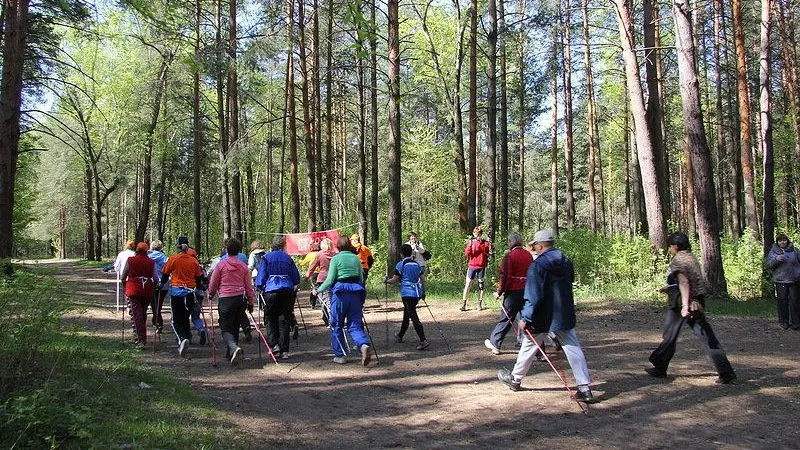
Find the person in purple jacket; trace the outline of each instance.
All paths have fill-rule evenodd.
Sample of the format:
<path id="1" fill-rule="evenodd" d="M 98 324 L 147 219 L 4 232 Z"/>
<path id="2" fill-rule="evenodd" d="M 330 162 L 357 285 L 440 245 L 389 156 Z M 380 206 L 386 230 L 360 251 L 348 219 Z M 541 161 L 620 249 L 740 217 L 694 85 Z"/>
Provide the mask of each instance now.
<path id="1" fill-rule="evenodd" d="M 251 275 L 246 263 L 235 257 L 241 250 L 241 242 L 235 238 L 228 238 L 226 242 L 227 255 L 234 257 L 224 259 L 219 262 L 212 274 L 208 290 L 209 298 L 213 298 L 215 294 L 219 294 L 218 304 L 219 318 L 219 324 L 223 339 L 227 347 L 227 357 L 232 365 L 238 365 L 243 356 L 242 350 L 238 345 L 238 337 L 239 319 L 246 309 L 252 312 L 255 296 Z"/>
<path id="2" fill-rule="evenodd" d="M 260 263 L 256 280 L 256 287 L 265 294 L 263 296 L 265 320 L 269 326 L 269 341 L 275 351 L 279 354 L 281 359 L 289 359 L 289 339 L 292 326 L 294 305 L 296 300 L 296 293 L 300 283 L 300 274 L 293 260 L 284 250 L 286 242 L 284 235 L 277 235 L 271 246 L 272 250 L 263 257 Z"/>

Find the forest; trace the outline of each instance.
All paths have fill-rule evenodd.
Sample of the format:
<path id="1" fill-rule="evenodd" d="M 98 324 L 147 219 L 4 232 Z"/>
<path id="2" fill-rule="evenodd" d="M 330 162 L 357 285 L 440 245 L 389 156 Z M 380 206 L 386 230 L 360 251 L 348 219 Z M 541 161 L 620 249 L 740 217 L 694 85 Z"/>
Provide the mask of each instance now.
<path id="1" fill-rule="evenodd" d="M 0 119 L 0 257 L 41 256 L 99 259 L 114 256 L 127 239 L 173 241 L 185 235 L 205 258 L 217 253 L 225 236 L 270 240 L 272 234 L 342 228 L 344 233 L 360 233 L 391 267 L 409 230 L 438 245 L 432 248 L 442 274 L 460 274 L 463 240 L 477 224 L 484 227 L 501 255 L 508 232 L 553 228 L 576 253 L 622 248 L 623 256 L 612 260 L 623 271 L 648 266 L 671 230 L 684 230 L 696 240 L 707 279 L 717 293 L 740 290 L 780 231 L 800 238 L 800 91 L 796 38 L 798 1 L 516 0 L 387 0 L 226 0 L 6 0 L 2 10 L 2 81 Z M 593 262 L 584 279 L 619 279 L 620 273 L 600 273 L 608 261 L 589 255 Z M 756 274 L 751 291 L 760 292 L 760 273 Z"/>

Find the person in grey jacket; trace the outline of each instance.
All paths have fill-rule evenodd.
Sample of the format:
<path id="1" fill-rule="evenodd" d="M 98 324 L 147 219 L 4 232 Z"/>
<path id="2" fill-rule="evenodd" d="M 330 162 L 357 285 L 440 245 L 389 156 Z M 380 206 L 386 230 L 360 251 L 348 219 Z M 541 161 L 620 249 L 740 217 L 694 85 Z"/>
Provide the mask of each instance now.
<path id="1" fill-rule="evenodd" d="M 796 250 L 786 234 L 781 233 L 776 238 L 776 242 L 772 247 L 766 258 L 768 267 L 773 271 L 773 280 L 777 296 L 778 319 L 780 326 L 784 329 L 800 330 L 800 253 Z"/>

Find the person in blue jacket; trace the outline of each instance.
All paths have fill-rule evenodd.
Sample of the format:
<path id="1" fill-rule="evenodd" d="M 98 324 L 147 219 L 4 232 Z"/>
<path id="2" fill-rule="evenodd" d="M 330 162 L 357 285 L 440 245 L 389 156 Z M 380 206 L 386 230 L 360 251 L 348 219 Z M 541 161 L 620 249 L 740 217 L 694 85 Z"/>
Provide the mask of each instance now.
<path id="1" fill-rule="evenodd" d="M 169 283 L 161 283 L 159 277 L 151 304 L 152 312 L 152 325 L 156 327 L 156 333 L 162 333 L 163 329 L 163 319 L 162 312 L 163 304 L 170 286 Z M 151 244 L 148 256 L 155 261 L 155 268 L 159 274 L 163 268 L 167 261 L 167 257 L 163 252 L 163 242 L 160 240 L 154 240 Z"/>
<path id="2" fill-rule="evenodd" d="M 541 230 L 536 232 L 533 239 L 535 251 L 539 255 L 529 267 L 524 294 L 525 302 L 519 323 L 519 330 L 526 330 L 520 350 L 513 370 L 502 369 L 498 371 L 498 379 L 514 391 L 519 391 L 522 379 L 533 365 L 537 347 L 529 335 L 540 335 L 545 336 L 549 333 L 556 333 L 577 383 L 578 391 L 575 396 L 576 400 L 588 403 L 595 401 L 590 388 L 591 381 L 587 364 L 575 329 L 576 319 L 572 284 L 574 280 L 574 268 L 572 263 L 562 251 L 554 247 L 555 235 L 549 230 Z"/>
<path id="3" fill-rule="evenodd" d="M 300 283 L 300 274 L 293 260 L 284 250 L 286 242 L 284 235 L 277 235 L 271 246 L 271 251 L 264 256 L 259 265 L 256 280 L 256 287 L 265 294 L 262 297 L 265 318 L 265 322 L 269 327 L 269 341 L 281 359 L 289 359 L 289 341 L 292 324 L 293 311 L 296 298 L 296 293 Z"/>
<path id="4" fill-rule="evenodd" d="M 391 284 L 400 283 L 400 293 L 404 308 L 404 311 L 400 331 L 395 334 L 395 338 L 398 343 L 402 342 L 409 325 L 409 321 L 411 321 L 418 336 L 420 341 L 416 348 L 422 350 L 428 347 L 429 343 L 426 339 L 423 326 L 418 316 L 417 307 L 420 298 L 424 297 L 424 274 L 425 268 L 416 261 L 412 256 L 413 251 L 412 246 L 406 243 L 401 246 L 401 254 L 404 258 L 396 265 L 393 277 L 385 279 L 385 283 Z"/>

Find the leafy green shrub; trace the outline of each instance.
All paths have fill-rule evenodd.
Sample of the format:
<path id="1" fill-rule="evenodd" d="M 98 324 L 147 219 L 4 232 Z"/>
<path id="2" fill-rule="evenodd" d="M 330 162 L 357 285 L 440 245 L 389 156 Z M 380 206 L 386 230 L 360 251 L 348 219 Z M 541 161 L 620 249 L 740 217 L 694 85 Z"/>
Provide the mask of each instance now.
<path id="1" fill-rule="evenodd" d="M 735 241 L 727 238 L 722 240 L 721 249 L 724 269 L 730 296 L 742 299 L 748 299 L 761 297 L 764 280 L 763 273 L 764 262 L 763 257 L 763 249 L 761 243 L 756 240 L 753 230 L 747 229 L 741 238 Z"/>

